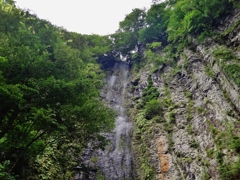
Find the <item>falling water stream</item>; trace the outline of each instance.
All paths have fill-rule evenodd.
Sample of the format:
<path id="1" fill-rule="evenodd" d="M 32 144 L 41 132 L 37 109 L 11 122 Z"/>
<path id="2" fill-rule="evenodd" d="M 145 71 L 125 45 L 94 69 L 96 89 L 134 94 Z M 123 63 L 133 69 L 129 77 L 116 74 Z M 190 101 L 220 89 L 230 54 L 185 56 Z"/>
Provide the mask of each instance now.
<path id="1" fill-rule="evenodd" d="M 98 158 L 97 165 L 103 174 L 106 180 L 112 180 L 133 179 L 132 167 L 131 144 L 131 138 L 130 136 L 132 125 L 127 116 L 125 112 L 124 104 L 126 95 L 126 89 L 128 81 L 129 75 L 129 65 L 125 63 L 116 63 L 113 73 L 109 75 L 107 80 L 108 82 L 106 88 L 102 92 L 102 97 L 105 97 L 106 104 L 108 105 L 117 112 L 117 116 L 115 120 L 115 128 L 113 133 L 106 136 L 111 140 L 112 144 L 106 147 L 104 151 L 98 150 L 97 154 Z"/>

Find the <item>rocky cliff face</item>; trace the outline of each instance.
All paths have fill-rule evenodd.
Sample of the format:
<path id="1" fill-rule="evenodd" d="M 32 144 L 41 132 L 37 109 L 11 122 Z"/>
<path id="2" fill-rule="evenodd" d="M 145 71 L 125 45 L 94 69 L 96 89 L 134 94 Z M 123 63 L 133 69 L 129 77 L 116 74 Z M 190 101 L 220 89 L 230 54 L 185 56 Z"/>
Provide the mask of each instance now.
<path id="1" fill-rule="evenodd" d="M 108 105 L 117 111 L 116 126 L 113 134 L 105 135 L 112 143 L 105 147 L 105 151 L 99 150 L 95 151 L 92 157 L 88 157 L 87 163 L 97 167 L 99 171 L 89 179 L 106 179 L 175 180 L 197 180 L 240 179 L 240 71 L 240 11 L 235 11 L 222 20 L 216 28 L 218 35 L 207 39 L 202 43 L 198 43 L 194 38 L 189 38 L 189 45 L 175 58 L 166 59 L 167 52 L 156 52 L 165 57 L 166 62 L 155 68 L 152 63 L 147 63 L 138 73 L 134 72 L 129 76 L 127 64 L 114 62 L 111 66 L 112 70 L 108 77 L 108 85 L 102 95 Z"/>
<path id="2" fill-rule="evenodd" d="M 133 122 L 133 139 L 132 143 L 135 159 L 135 164 L 138 174 L 138 179 L 150 179 L 167 180 L 180 179 L 195 180 L 210 179 L 214 180 L 221 179 L 240 179 L 239 157 L 240 149 L 240 86 L 239 82 L 240 78 L 240 52 L 239 48 L 240 36 L 239 32 L 240 26 L 240 13 L 237 11 L 230 16 L 225 18 L 217 28 L 221 35 L 213 39 L 208 39 L 203 43 L 199 44 L 192 40 L 192 49 L 186 48 L 179 57 L 175 59 L 176 63 L 169 65 L 162 65 L 153 73 L 151 73 L 151 65 L 133 76 L 129 90 L 132 94 L 133 105 L 129 110 L 129 114 Z M 158 90 L 158 100 L 151 103 L 143 103 L 143 98 L 149 95 L 145 92 L 155 92 L 154 89 Z M 148 108 L 159 110 L 149 117 Z"/>
<path id="3" fill-rule="evenodd" d="M 85 167 L 87 171 L 95 170 L 92 172 L 83 174 L 80 179 L 93 179 L 118 180 L 122 179 L 129 180 L 135 179 L 133 169 L 133 161 L 131 153 L 131 134 L 132 124 L 125 112 L 126 112 L 125 103 L 129 97 L 129 95 L 126 90 L 130 78 L 129 71 L 129 64 L 122 62 L 115 62 L 112 67 L 106 67 L 110 69 L 107 73 L 106 82 L 105 86 L 102 90 L 101 95 L 103 102 L 116 112 L 115 127 L 112 133 L 106 133 L 102 134 L 108 141 L 107 145 L 102 149 L 93 149 L 92 143 L 89 143 L 88 148 L 86 148 L 82 155 L 83 164 L 80 164 L 80 166 Z"/>

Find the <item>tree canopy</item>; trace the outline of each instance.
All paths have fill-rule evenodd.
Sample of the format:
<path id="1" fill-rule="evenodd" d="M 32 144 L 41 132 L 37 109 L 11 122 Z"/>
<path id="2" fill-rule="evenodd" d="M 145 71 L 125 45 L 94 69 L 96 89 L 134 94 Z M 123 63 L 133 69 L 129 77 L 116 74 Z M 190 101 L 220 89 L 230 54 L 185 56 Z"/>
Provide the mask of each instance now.
<path id="1" fill-rule="evenodd" d="M 44 175 L 40 168 L 45 166 L 41 161 L 42 157 L 48 158 L 49 162 L 54 163 L 54 159 L 58 159 L 56 163 L 62 161 L 68 161 L 59 165 L 59 169 L 47 177 L 50 179 L 67 178 L 71 177 L 70 173 L 73 169 L 74 155 L 79 156 L 81 152 L 90 139 L 99 139 L 99 132 L 109 131 L 113 128 L 114 122 L 114 114 L 108 107 L 104 106 L 99 98 L 99 91 L 103 85 L 102 80 L 104 75 L 96 61 L 98 55 L 103 54 L 109 50 L 110 40 L 106 37 L 95 35 L 83 35 L 67 32 L 66 30 L 54 26 L 46 20 L 42 20 L 26 11 L 21 10 L 16 8 L 13 2 L 7 1 L 8 2 L 0 1 L 0 85 L 0 121 L 1 125 L 0 130 L 0 179 L 33 179 Z M 46 156 L 51 150 L 55 153 L 54 157 Z"/>
<path id="2" fill-rule="evenodd" d="M 238 3 L 236 0 L 215 0 L 210 2 L 209 0 L 171 0 L 163 1 L 153 0 L 151 7 L 147 11 L 144 9 L 133 9 L 131 13 L 126 16 L 123 21 L 120 22 L 118 30 L 112 36 L 112 49 L 116 54 L 126 56 L 129 61 L 133 61 L 135 57 L 136 52 L 140 53 L 140 49 L 150 43 L 159 42 L 165 47 L 170 43 L 175 45 L 183 43 L 188 35 L 196 37 L 202 34 L 206 35 L 211 33 L 218 20 L 218 18 L 227 13 Z"/>

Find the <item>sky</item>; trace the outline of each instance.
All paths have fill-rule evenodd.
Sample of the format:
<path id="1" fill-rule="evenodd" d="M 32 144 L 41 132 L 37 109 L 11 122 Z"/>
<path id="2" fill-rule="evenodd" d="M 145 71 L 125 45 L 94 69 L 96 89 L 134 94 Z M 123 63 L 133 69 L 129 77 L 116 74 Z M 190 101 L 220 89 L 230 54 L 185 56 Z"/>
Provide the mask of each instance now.
<path id="1" fill-rule="evenodd" d="M 83 34 L 93 34 L 106 35 L 114 33 L 119 27 L 119 22 L 123 20 L 127 14 L 131 13 L 132 9 L 137 8 L 149 8 L 151 4 L 152 0 L 15 0 L 16 6 L 22 9 L 26 9 L 31 10 L 30 12 L 37 15 L 39 18 L 48 20 L 49 21 L 56 26 L 63 27 L 69 31 L 76 32 Z"/>

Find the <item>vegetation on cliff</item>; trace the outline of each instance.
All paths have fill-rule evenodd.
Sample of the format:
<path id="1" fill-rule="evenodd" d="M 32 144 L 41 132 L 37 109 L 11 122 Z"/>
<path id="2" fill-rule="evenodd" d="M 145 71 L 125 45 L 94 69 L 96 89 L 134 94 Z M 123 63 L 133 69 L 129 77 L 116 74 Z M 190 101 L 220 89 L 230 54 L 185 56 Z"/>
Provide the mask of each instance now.
<path id="1" fill-rule="evenodd" d="M 214 27 L 218 24 L 222 17 L 233 10 L 234 8 L 239 6 L 239 2 L 234 0 L 215 0 L 210 2 L 206 0 L 196 1 L 198 0 L 181 0 L 177 1 L 173 0 L 168 0 L 163 2 L 154 1 L 149 10 L 145 11 L 145 9 L 134 9 L 131 13 L 126 16 L 124 20 L 119 23 L 119 28 L 117 32 L 111 36 L 113 50 L 116 51 L 128 60 L 133 62 L 141 56 L 141 48 L 145 47 L 157 42 L 162 44 L 163 48 L 167 46 L 173 50 L 173 52 L 182 50 L 182 48 L 188 44 L 188 37 L 194 37 L 201 41 L 206 37 L 214 34 Z"/>
<path id="2" fill-rule="evenodd" d="M 201 153 L 199 144 L 194 136 L 193 127 L 194 116 L 203 116 L 203 120 L 208 110 L 194 105 L 193 94 L 187 88 L 184 95 L 188 100 L 185 107 L 186 111 L 185 118 L 186 124 L 178 125 L 176 121 L 182 114 L 178 112 L 184 105 L 175 103 L 173 99 L 174 91 L 171 82 L 175 77 L 179 77 L 185 70 L 192 75 L 189 59 L 183 51 L 185 49 L 196 51 L 195 47 L 208 38 L 212 39 L 215 43 L 224 44 L 220 49 L 216 48 L 212 54 L 220 68 L 229 81 L 234 83 L 239 88 L 239 56 L 235 50 L 239 52 L 239 44 L 234 44 L 234 51 L 232 48 L 233 44 L 225 46 L 228 35 L 239 28 L 239 21 L 237 21 L 224 31 L 217 29 L 221 24 L 224 18 L 233 12 L 235 8 L 239 8 L 239 2 L 226 0 L 220 1 L 204 1 L 182 0 L 176 1 L 155 2 L 148 11 L 136 9 L 131 12 L 120 24 L 119 30 L 123 36 L 120 35 L 115 38 L 114 45 L 118 43 L 117 38 L 121 39 L 126 34 L 132 34 L 135 38 L 132 42 L 138 42 L 129 46 L 120 45 L 124 48 L 124 56 L 126 60 L 133 64 L 133 72 L 138 78 L 134 81 L 132 89 L 133 93 L 139 94 L 134 96 L 133 100 L 136 106 L 130 110 L 130 114 L 134 122 L 133 143 L 133 148 L 136 154 L 136 165 L 140 179 L 164 179 L 170 162 L 165 160 L 169 157 L 167 153 L 163 156 L 160 150 L 155 149 L 153 139 L 157 140 L 159 137 L 168 136 L 168 150 L 173 157 L 176 152 L 177 159 L 172 160 L 175 165 L 181 179 L 190 179 L 194 177 L 186 168 L 197 162 L 190 157 L 186 157 L 186 152 L 177 152 L 175 142 L 177 128 L 184 128 L 187 134 L 191 137 L 189 140 L 189 151 L 196 150 Z M 203 173 L 202 178 L 207 179 L 217 177 L 220 179 L 237 179 L 239 176 L 239 159 L 240 155 L 236 150 L 239 139 L 239 133 L 230 133 L 233 129 L 229 130 L 227 119 L 222 128 L 223 133 L 220 133 L 216 125 L 209 125 L 213 130 L 215 144 L 215 148 L 212 149 L 214 156 L 209 156 L 201 162 L 200 155 L 196 156 L 199 162 L 203 163 L 200 168 Z M 216 79 L 217 73 L 213 73 L 212 69 L 208 69 L 208 73 L 211 77 Z M 157 164 L 153 165 L 157 154 L 159 155 L 160 167 Z M 220 143 L 224 133 L 226 138 L 224 142 L 228 141 L 231 143 Z M 124 29 L 121 25 L 126 23 L 133 26 Z M 207 68 L 214 66 L 215 61 L 211 64 L 206 64 Z M 211 167 L 216 159 L 218 162 L 217 166 Z M 171 69 L 171 72 L 164 73 L 164 69 Z M 233 153 L 232 156 L 226 153 L 226 149 Z M 237 158 L 230 162 L 226 158 Z M 138 82 L 140 80 L 139 76 L 143 78 L 142 83 Z M 210 103 L 205 98 L 203 103 Z M 155 86 L 151 81 L 155 78 Z M 236 107 L 230 103 L 237 113 Z M 231 111 L 227 115 L 235 114 Z M 237 126 L 237 122 L 230 126 Z M 226 99 L 231 102 L 225 93 Z M 178 167 L 185 169 L 180 171 Z M 163 82 L 164 88 L 160 87 Z M 145 80 L 148 75 L 148 82 Z M 168 164 L 166 168 L 163 164 Z M 147 75 L 141 75 L 146 72 Z M 178 62 L 182 59 L 182 63 Z M 160 98 L 158 94 L 162 94 Z M 152 67 L 149 71 L 149 66 Z"/>
<path id="3" fill-rule="evenodd" d="M 217 41 L 223 41 L 226 36 L 239 25 L 239 21 L 226 31 L 219 34 L 215 29 L 223 17 L 240 6 L 238 0 L 169 0 L 162 2 L 154 1 L 150 9 L 135 9 L 120 22 L 118 31 L 110 36 L 85 35 L 69 32 L 35 16 L 15 7 L 14 2 L 10 0 L 5 1 L 0 0 L 0 112 L 0 178 L 9 180 L 20 179 L 67 179 L 72 177 L 72 170 L 76 163 L 76 159 L 90 140 L 103 140 L 99 132 L 109 131 L 113 126 L 114 113 L 102 104 L 99 98 L 99 91 L 102 87 L 104 74 L 96 60 L 108 67 L 107 61 L 118 60 L 125 60 L 133 65 L 133 70 L 136 74 L 142 66 L 151 62 L 155 65 L 151 72 L 156 71 L 160 67 L 171 64 L 174 68 L 173 75 L 178 74 L 180 67 L 174 64 L 185 46 L 194 46 L 192 40 L 196 39 L 199 43 L 209 36 L 219 35 Z M 143 179 L 154 179 L 154 169 L 149 164 L 147 145 L 148 141 L 153 135 L 146 137 L 146 132 L 151 125 L 155 125 L 160 122 L 164 122 L 164 129 L 170 136 L 173 129 L 171 125 L 174 121 L 175 116 L 173 110 L 176 105 L 172 102 L 167 84 L 165 88 L 165 98 L 159 100 L 159 90 L 153 86 L 152 77 L 148 77 L 148 84 L 143 92 L 142 100 L 132 112 L 136 119 L 136 132 L 135 136 L 141 144 L 137 150 L 142 157 L 137 161 Z M 220 50 L 216 50 L 214 54 L 226 75 L 239 86 L 239 59 L 225 46 Z M 239 175 L 238 161 L 229 165 L 224 163 L 222 154 L 217 154 L 223 178 L 233 179 Z M 239 154 L 239 138 L 233 134 L 229 147 Z M 162 112 L 165 108 L 169 110 L 169 121 L 165 123 Z M 193 117 L 189 114 L 188 121 Z M 230 57 L 234 61 L 227 61 Z M 187 61 L 183 67 L 188 66 Z M 191 106 L 191 99 L 188 106 Z"/>

